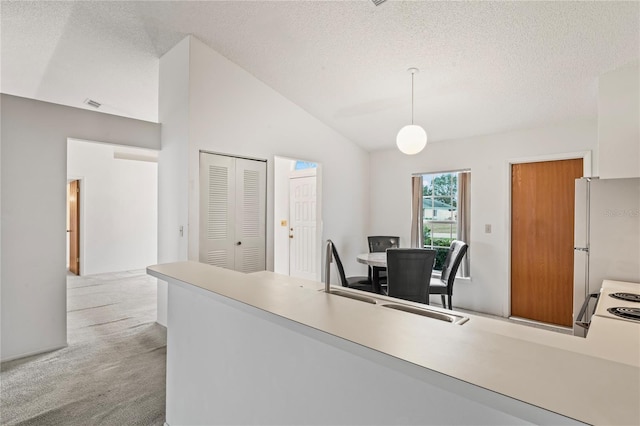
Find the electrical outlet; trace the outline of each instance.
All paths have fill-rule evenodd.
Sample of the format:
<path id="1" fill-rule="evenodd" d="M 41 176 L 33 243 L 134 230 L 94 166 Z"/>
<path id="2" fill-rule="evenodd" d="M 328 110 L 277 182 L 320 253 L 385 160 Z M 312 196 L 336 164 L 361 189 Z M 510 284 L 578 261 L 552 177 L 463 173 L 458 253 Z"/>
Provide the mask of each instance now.
<path id="1" fill-rule="evenodd" d="M 485 224 L 485 233 L 490 234 L 492 232 L 492 228 L 491 224 Z"/>

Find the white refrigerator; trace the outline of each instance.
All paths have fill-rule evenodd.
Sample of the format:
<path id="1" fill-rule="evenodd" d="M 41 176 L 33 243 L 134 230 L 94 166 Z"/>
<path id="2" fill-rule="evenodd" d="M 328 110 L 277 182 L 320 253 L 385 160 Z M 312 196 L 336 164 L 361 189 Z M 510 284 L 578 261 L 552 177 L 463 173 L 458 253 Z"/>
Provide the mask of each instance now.
<path id="1" fill-rule="evenodd" d="M 574 296 L 573 300 L 574 334 L 585 337 L 597 298 L 589 296 L 598 293 L 604 279 L 640 283 L 640 178 L 607 179 L 589 178 L 576 179 L 574 247 Z"/>

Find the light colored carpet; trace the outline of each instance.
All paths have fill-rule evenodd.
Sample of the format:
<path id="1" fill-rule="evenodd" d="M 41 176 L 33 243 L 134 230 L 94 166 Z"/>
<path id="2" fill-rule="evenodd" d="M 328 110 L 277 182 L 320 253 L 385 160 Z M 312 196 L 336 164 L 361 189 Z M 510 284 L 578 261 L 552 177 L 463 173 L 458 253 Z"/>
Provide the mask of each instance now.
<path id="1" fill-rule="evenodd" d="M 69 276 L 67 280 L 68 296 L 68 348 L 9 362 L 2 363 L 0 377 L 0 421 L 2 425 L 152 425 L 163 425 L 165 415 L 166 330 L 155 323 L 156 315 L 156 279 L 146 275 L 143 270 L 81 277 Z"/>

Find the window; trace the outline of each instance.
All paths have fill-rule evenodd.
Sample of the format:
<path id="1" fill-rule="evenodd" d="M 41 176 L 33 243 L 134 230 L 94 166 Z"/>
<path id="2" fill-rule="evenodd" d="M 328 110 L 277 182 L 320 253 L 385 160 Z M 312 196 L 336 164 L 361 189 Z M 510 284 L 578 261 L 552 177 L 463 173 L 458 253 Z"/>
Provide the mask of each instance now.
<path id="1" fill-rule="evenodd" d="M 295 163 L 295 170 L 301 170 L 313 168 L 317 168 L 317 164 L 316 163 L 297 160 Z"/>
<path id="2" fill-rule="evenodd" d="M 455 171 L 421 175 L 422 185 L 422 213 L 421 218 L 422 246 L 426 248 L 435 249 L 437 252 L 434 270 L 441 271 L 450 245 L 453 240 L 461 240 L 468 243 L 469 238 L 470 186 L 470 171 L 461 172 Z M 458 271 L 458 276 L 469 276 L 468 254 Z"/>

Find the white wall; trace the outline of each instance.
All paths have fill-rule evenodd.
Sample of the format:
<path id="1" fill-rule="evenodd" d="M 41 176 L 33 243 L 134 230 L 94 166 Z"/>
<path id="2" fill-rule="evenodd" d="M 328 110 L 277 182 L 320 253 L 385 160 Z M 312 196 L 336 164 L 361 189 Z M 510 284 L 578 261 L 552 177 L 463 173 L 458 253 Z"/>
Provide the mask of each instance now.
<path id="1" fill-rule="evenodd" d="M 188 188 L 188 259 L 198 260 L 198 193 L 199 150 L 203 150 L 219 153 L 267 160 L 267 269 L 273 270 L 274 202 L 274 155 L 305 159 L 323 164 L 322 175 L 324 238 L 332 238 L 340 249 L 347 273 L 362 275 L 367 269 L 355 261 L 356 254 L 367 250 L 366 235 L 369 196 L 368 183 L 369 154 L 333 130 L 235 64 L 231 62 L 193 37 L 188 37 L 160 59 L 160 119 L 163 124 L 162 145 L 159 167 L 162 175 L 164 154 L 169 147 L 166 142 L 180 143 L 180 156 L 183 152 L 184 144 L 188 140 L 188 165 L 174 163 L 176 179 L 168 183 L 160 177 L 159 186 L 161 200 L 159 237 L 161 248 L 160 262 L 182 260 L 181 244 L 163 234 L 174 234 L 176 222 L 164 227 L 162 199 L 171 206 L 180 206 L 180 215 L 184 214 L 182 188 Z M 159 322 L 166 311 L 160 304 L 165 304 L 166 288 L 159 288 Z M 167 190 L 167 185 L 180 185 L 182 190 Z M 188 179 L 183 179 L 183 174 L 188 172 Z M 188 126 L 184 126 L 186 113 Z"/>
<path id="2" fill-rule="evenodd" d="M 66 346 L 66 229 L 67 139 L 72 138 L 158 149 L 160 140 L 159 125 L 152 123 L 2 94 L 1 137 L 2 148 L 1 169 L 1 265 L 1 360 L 5 360 Z"/>
<path id="3" fill-rule="evenodd" d="M 189 45 L 188 37 L 160 59 L 159 117 L 162 124 L 161 136 L 162 148 L 159 154 L 158 170 L 159 204 L 158 261 L 162 263 L 187 260 L 187 240 L 188 182 L 187 178 L 189 129 Z M 182 236 L 180 232 L 181 226 L 183 230 Z"/>
<path id="4" fill-rule="evenodd" d="M 186 38 L 160 59 L 159 76 L 159 118 L 162 125 L 161 139 L 162 149 L 159 154 L 158 171 L 158 263 L 164 263 L 187 260 L 188 212 L 188 179 L 189 109 L 189 38 Z M 166 326 L 167 286 L 165 282 L 158 280 L 157 315 L 157 322 Z"/>
<path id="5" fill-rule="evenodd" d="M 599 177 L 606 178 L 640 177 L 640 71 L 639 64 L 637 61 L 605 74 L 599 78 L 598 99 L 598 141 L 600 148 L 600 164 Z"/>
<path id="6" fill-rule="evenodd" d="M 81 187 L 81 203 L 83 207 L 81 242 L 81 275 L 87 275 L 108 272 L 141 269 L 157 263 L 157 162 L 138 161 L 127 159 L 114 159 L 114 150 L 118 149 L 112 145 L 70 140 L 68 144 L 67 157 L 67 178 L 82 178 Z"/>
<path id="7" fill-rule="evenodd" d="M 235 64 L 192 37 L 190 55 L 190 81 L 189 214 L 189 259 L 198 260 L 198 151 L 203 150 L 268 160 L 267 227 L 267 269 L 273 270 L 273 160 L 275 155 L 293 158 L 301 158 L 322 163 L 324 239 L 332 238 L 340 250 L 347 274 L 354 275 L 366 271 L 365 267 L 356 263 L 356 254 L 367 250 L 366 229 L 368 222 L 368 186 L 369 156 L 367 152 L 330 128 Z"/>
<path id="8" fill-rule="evenodd" d="M 408 246 L 410 242 L 411 194 L 410 178 L 412 173 L 420 173 L 467 169 L 471 169 L 471 237 L 469 242 L 471 254 L 471 280 L 460 279 L 455 283 L 453 301 L 454 306 L 504 316 L 509 315 L 509 160 L 527 157 L 595 150 L 597 130 L 595 121 L 585 120 L 547 127 L 428 144 L 423 152 L 414 156 L 407 156 L 395 149 L 371 153 L 371 224 L 368 230 L 370 234 L 389 235 L 400 235 L 402 246 Z M 492 233 L 484 234 L 485 224 L 492 224 Z M 439 298 L 434 296 L 433 301 L 438 303 Z"/>

